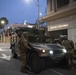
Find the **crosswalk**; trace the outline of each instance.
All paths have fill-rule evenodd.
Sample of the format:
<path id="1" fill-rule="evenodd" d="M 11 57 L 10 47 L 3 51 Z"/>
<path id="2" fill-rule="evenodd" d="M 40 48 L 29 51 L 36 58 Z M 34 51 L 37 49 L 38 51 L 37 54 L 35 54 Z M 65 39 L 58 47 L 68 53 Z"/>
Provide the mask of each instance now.
<path id="1" fill-rule="evenodd" d="M 5 52 L 11 51 L 11 50 L 4 47 L 0 47 L 0 52 L 3 52 L 1 53 L 1 57 L 0 58 L 2 58 L 2 59 L 10 60 L 11 57 L 11 55 L 8 56 Z M 4 51 L 6 51 L 4 52 Z"/>
<path id="2" fill-rule="evenodd" d="M 0 51 L 12 51 L 9 49 L 5 48 L 1 47 L 3 48 L 0 47 Z"/>

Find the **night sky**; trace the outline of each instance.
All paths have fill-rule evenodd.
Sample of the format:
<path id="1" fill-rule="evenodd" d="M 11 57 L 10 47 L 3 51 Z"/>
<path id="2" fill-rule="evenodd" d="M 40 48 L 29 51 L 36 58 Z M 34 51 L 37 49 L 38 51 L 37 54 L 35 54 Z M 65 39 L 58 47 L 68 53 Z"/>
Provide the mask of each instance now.
<path id="1" fill-rule="evenodd" d="M 38 18 L 38 10 L 35 2 L 38 0 L 28 0 L 30 2 L 28 2 L 25 0 L 0 0 L 0 19 L 1 17 L 5 17 L 9 20 L 9 24 L 8 25 L 16 23 L 24 23 L 22 22 L 27 21 L 29 23 L 35 23 L 37 18 Z M 39 5 L 40 3 L 40 11 L 43 15 L 43 17 L 46 13 L 46 0 L 39 0 L 40 1 Z"/>

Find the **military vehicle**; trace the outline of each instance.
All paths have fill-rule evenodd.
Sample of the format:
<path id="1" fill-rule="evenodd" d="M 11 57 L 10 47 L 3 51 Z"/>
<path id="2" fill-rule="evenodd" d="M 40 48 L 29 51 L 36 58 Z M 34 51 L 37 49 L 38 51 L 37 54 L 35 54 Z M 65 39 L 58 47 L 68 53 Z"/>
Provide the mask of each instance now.
<path id="1" fill-rule="evenodd" d="M 42 37 L 45 36 L 45 30 L 39 30 L 35 28 L 28 28 L 28 27 L 18 27 L 12 30 L 12 32 L 11 32 L 11 39 L 10 39 L 11 41 L 10 42 L 11 53 L 13 58 L 17 58 L 19 56 L 19 51 L 18 51 L 18 39 L 20 38 L 18 36 L 21 36 L 23 32 L 28 32 L 29 36 L 28 36 L 28 39 L 31 44 L 43 42 L 42 41 L 45 41 L 44 39 L 46 39 Z M 40 64 L 39 64 L 39 57 L 38 56 L 40 56 L 38 55 L 38 51 L 37 51 L 33 47 L 31 47 L 32 50 L 31 51 L 29 49 L 27 53 L 27 59 L 29 59 L 28 63 L 30 66 L 33 72 L 37 73 L 38 72 L 40 71 L 40 68 L 39 68 L 40 66 L 39 66 Z M 30 56 L 28 56 L 29 54 Z M 34 59 L 36 59 L 35 61 Z M 42 39 L 43 38 L 43 39 Z M 35 57 L 36 57 L 36 58 Z M 35 63 L 36 62 L 36 63 Z"/>
<path id="2" fill-rule="evenodd" d="M 30 44 L 31 50 L 27 50 L 27 62 L 29 63 L 27 63 L 30 68 L 32 72 L 37 73 L 38 73 L 46 67 L 46 63 L 49 61 L 50 62 L 54 62 L 52 61 L 56 62 L 54 61 L 58 62 L 62 61 L 64 58 L 64 61 L 66 57 L 65 57 L 67 52 L 66 51 L 66 50 L 63 46 L 55 44 L 50 43 L 46 43 L 45 30 L 40 30 L 33 28 L 28 28 L 24 27 L 26 28 L 20 27 L 18 27 L 18 28 L 14 30 L 11 34 L 11 41 L 10 45 L 11 43 L 10 47 L 11 45 L 12 56 L 13 58 L 17 58 L 18 55 L 19 57 L 18 48 L 18 43 L 17 45 L 18 41 L 18 36 L 21 36 L 22 32 L 28 32 L 29 34 L 29 38 L 28 39 L 31 44 L 31 46 Z"/>

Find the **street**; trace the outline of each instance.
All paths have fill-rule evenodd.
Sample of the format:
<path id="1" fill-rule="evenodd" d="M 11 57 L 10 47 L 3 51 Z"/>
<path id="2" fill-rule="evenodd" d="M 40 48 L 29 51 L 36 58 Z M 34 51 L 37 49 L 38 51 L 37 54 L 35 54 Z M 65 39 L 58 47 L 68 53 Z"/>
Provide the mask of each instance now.
<path id="1" fill-rule="evenodd" d="M 24 74 L 26 73 L 21 73 L 20 70 L 20 61 L 17 59 L 13 59 L 11 56 L 10 44 L 8 43 L 0 43 L 0 75 L 76 75 L 76 68 L 72 70 L 68 70 L 62 66 L 55 64 L 52 65 L 51 68 L 48 69 L 43 71 L 39 74 L 35 74 L 28 72 L 30 73 Z"/>

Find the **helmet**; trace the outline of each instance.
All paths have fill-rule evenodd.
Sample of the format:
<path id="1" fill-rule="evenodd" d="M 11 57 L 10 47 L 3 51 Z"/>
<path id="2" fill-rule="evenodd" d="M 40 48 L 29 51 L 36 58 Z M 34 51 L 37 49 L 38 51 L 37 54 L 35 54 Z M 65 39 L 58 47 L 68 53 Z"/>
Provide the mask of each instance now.
<path id="1" fill-rule="evenodd" d="M 20 38 L 22 33 L 21 31 L 17 31 L 19 32 L 15 32 L 17 33 Z"/>
<path id="2" fill-rule="evenodd" d="M 28 32 L 23 32 L 22 36 L 23 35 L 25 37 L 29 36 L 28 35 Z"/>

